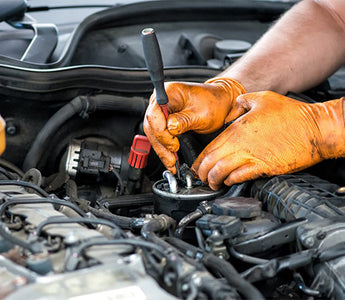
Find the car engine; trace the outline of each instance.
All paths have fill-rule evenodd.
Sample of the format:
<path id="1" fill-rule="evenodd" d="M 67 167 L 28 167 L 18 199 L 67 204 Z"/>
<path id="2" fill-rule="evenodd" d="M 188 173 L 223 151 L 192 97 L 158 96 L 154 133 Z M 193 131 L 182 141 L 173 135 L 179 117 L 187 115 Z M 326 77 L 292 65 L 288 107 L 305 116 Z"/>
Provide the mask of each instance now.
<path id="1" fill-rule="evenodd" d="M 219 73 L 243 55 L 251 46 L 293 3 L 284 1 L 164 1 L 121 1 L 118 5 L 108 4 L 55 4 L 32 0 L 26 3 L 22 1 L 0 1 L 0 82 L 0 112 L 6 123 L 6 150 L 0 158 L 0 299 L 178 299 L 343 299 L 345 295 L 345 167 L 343 159 L 325 161 L 300 173 L 263 178 L 214 191 L 194 176 L 189 168 L 204 147 L 219 133 L 204 135 L 189 132 L 179 136 L 181 172 L 178 177 L 166 170 L 152 149 L 143 131 L 142 122 L 153 88 L 145 63 L 140 34 L 145 27 L 155 28 L 160 45 L 166 81 L 185 81 L 202 82 Z M 345 72 L 342 68 L 322 84 L 299 95 L 290 92 L 289 96 L 305 102 L 324 101 L 342 96 L 345 92 Z"/>

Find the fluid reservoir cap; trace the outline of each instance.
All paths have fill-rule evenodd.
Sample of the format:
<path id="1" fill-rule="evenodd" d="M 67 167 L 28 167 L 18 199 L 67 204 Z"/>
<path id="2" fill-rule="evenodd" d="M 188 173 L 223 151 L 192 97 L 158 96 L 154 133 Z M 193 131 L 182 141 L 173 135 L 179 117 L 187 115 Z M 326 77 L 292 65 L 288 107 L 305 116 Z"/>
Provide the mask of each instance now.
<path id="1" fill-rule="evenodd" d="M 216 200 L 212 205 L 212 210 L 214 214 L 218 215 L 222 215 L 235 216 L 241 218 L 251 218 L 256 217 L 261 215 L 261 202 L 254 198 L 238 197 L 229 197 L 225 198 L 221 198 Z"/>
<path id="2" fill-rule="evenodd" d="M 134 138 L 131 148 L 130 155 L 128 161 L 129 165 L 137 169 L 141 169 L 146 167 L 149 153 L 151 148 L 151 145 L 147 137 L 142 135 L 136 135 Z"/>
<path id="3" fill-rule="evenodd" d="M 248 42 L 240 40 L 222 40 L 215 43 L 214 54 L 215 58 L 216 58 L 222 61 L 225 57 L 226 55 L 230 54 L 243 53 L 247 51 L 251 46 L 252 45 Z"/>

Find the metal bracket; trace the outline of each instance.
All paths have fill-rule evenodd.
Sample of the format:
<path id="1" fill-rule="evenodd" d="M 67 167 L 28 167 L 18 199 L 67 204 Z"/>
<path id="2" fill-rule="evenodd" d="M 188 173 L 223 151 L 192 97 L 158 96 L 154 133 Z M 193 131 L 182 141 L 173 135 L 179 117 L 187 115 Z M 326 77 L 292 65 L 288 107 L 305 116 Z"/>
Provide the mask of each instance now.
<path id="1" fill-rule="evenodd" d="M 55 49 L 58 41 L 58 30 L 55 24 L 40 24 L 35 22 L 37 21 L 28 15 L 25 15 L 22 20 L 14 21 L 8 21 L 6 22 L 15 28 L 20 29 L 30 29 L 34 31 L 34 35 L 29 45 L 20 60 L 22 61 L 34 63 L 46 63 Z"/>

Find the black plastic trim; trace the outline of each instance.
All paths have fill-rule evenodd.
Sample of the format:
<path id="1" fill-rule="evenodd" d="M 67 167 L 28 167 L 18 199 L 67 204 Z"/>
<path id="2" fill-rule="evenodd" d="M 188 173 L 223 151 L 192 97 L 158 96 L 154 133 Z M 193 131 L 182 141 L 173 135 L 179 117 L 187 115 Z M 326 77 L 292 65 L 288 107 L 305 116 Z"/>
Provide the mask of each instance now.
<path id="1" fill-rule="evenodd" d="M 72 89 L 80 89 L 84 88 L 91 89 L 104 90 L 111 92 L 128 93 L 134 95 L 150 93 L 153 88 L 148 72 L 144 69 L 124 69 L 101 66 L 80 66 L 70 67 L 48 70 L 32 69 L 0 65 L 0 93 L 8 95 L 12 91 L 16 91 L 34 93 L 47 93 Z M 170 81 L 203 81 L 210 77 L 219 73 L 219 69 L 214 69 L 203 67 L 194 67 L 190 68 L 182 67 L 180 68 L 167 68 L 165 71 L 165 78 Z"/>
<path id="2" fill-rule="evenodd" d="M 175 0 L 173 1 L 165 0 L 159 1 L 151 1 L 125 5 L 104 10 L 96 13 L 83 20 L 72 34 L 66 46 L 60 59 L 54 63 L 46 64 L 41 64 L 25 62 L 4 56 L 0 56 L 0 64 L 6 64 L 23 67 L 41 69 L 55 68 L 68 66 L 81 39 L 87 32 L 99 28 L 111 27 L 159 22 L 189 21 L 234 20 L 259 20 L 269 22 L 279 17 L 285 11 L 293 5 L 293 3 L 286 3 L 266 1 L 234 0 L 235 1 L 223 0 Z"/>

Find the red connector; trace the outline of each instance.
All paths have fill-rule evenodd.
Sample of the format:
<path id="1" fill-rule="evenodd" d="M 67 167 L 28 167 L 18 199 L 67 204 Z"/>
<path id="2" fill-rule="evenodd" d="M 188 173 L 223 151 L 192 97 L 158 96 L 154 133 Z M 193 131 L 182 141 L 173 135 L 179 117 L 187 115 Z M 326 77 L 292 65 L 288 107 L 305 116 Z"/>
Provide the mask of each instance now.
<path id="1" fill-rule="evenodd" d="M 150 153 L 151 145 L 147 137 L 142 135 L 136 135 L 134 138 L 131 148 L 130 155 L 128 161 L 129 165 L 133 167 L 139 169 L 145 168 L 146 167 L 149 153 Z"/>

